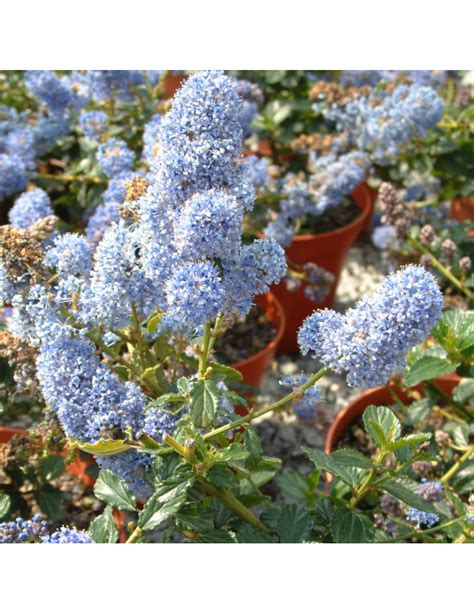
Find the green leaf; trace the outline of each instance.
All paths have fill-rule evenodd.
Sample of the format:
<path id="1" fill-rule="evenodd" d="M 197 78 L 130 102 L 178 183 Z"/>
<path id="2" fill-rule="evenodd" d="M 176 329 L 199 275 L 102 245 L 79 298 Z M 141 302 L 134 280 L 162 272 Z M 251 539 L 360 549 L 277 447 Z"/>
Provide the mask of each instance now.
<path id="1" fill-rule="evenodd" d="M 295 504 L 291 504 L 282 506 L 276 529 L 280 539 L 280 543 L 299 543 L 303 541 L 308 537 L 312 523 L 310 513 L 306 510 Z"/>
<path id="2" fill-rule="evenodd" d="M 145 505 L 138 518 L 138 526 L 143 530 L 152 530 L 177 512 L 185 503 L 187 499 L 187 492 L 196 479 L 192 476 L 184 480 L 181 477 L 178 482 L 174 477 L 162 483 Z"/>
<path id="3" fill-rule="evenodd" d="M 125 443 L 125 440 L 100 439 L 100 440 L 93 444 L 82 443 L 74 440 L 71 440 L 73 444 L 77 446 L 80 449 L 94 455 L 103 455 L 105 456 L 118 454 L 132 448 L 132 446 Z"/>
<path id="4" fill-rule="evenodd" d="M 47 483 L 36 495 L 36 500 L 41 510 L 47 517 L 51 521 L 58 521 L 64 517 L 65 509 L 64 498 L 62 492 L 48 484 Z"/>
<path id="5" fill-rule="evenodd" d="M 100 499 L 113 507 L 121 510 L 132 511 L 136 511 L 136 499 L 125 481 L 109 470 L 102 470 L 94 486 L 94 494 Z"/>
<path id="6" fill-rule="evenodd" d="M 213 529 L 214 529 L 214 524 L 212 512 L 210 510 L 204 511 L 201 509 L 197 509 L 193 514 L 180 512 L 176 514 L 175 518 L 176 522 L 183 526 L 185 529 L 197 532 L 198 533 L 205 533 Z"/>
<path id="7" fill-rule="evenodd" d="M 199 428 L 206 428 L 212 423 L 217 409 L 221 393 L 217 387 L 216 383 L 210 380 L 201 380 L 192 383 L 190 398 L 190 415 L 195 426 Z"/>
<path id="8" fill-rule="evenodd" d="M 424 381 L 428 381 L 453 372 L 458 367 L 459 363 L 454 363 L 446 359 L 433 356 L 423 356 L 415 361 L 405 376 L 405 382 L 407 386 L 415 386 Z"/>
<path id="9" fill-rule="evenodd" d="M 148 321 L 147 324 L 147 332 L 151 334 L 155 333 L 158 325 L 162 318 L 164 314 L 163 312 L 159 311 L 151 316 Z"/>
<path id="10" fill-rule="evenodd" d="M 270 535 L 262 530 L 259 529 L 248 524 L 242 524 L 242 526 L 236 531 L 235 535 L 238 543 L 272 543 L 276 540 Z"/>
<path id="11" fill-rule="evenodd" d="M 450 480 L 450 484 L 455 491 L 459 494 L 469 493 L 470 495 L 474 490 L 474 460 L 470 460 L 465 463 L 454 477 Z"/>
<path id="12" fill-rule="evenodd" d="M 119 533 L 114 519 L 112 507 L 107 506 L 102 514 L 94 519 L 90 525 L 89 530 L 92 539 L 97 543 L 116 543 L 119 537 Z"/>
<path id="13" fill-rule="evenodd" d="M 379 447 L 385 446 L 389 442 L 395 441 L 400 436 L 401 428 L 400 422 L 394 413 L 388 407 L 371 405 L 364 411 L 363 418 L 364 425 L 367 432 L 371 437 L 375 444 Z"/>
<path id="14" fill-rule="evenodd" d="M 307 503 L 314 495 L 314 488 L 308 482 L 307 478 L 299 472 L 291 470 L 284 470 L 276 479 L 277 483 L 283 494 L 286 499 L 293 500 L 303 505 Z"/>
<path id="15" fill-rule="evenodd" d="M 424 499 L 414 491 L 414 488 L 419 488 L 419 484 L 400 478 L 393 478 L 382 483 L 381 488 L 393 496 L 410 506 L 425 512 L 432 513 L 435 511 L 433 505 Z"/>
<path id="16" fill-rule="evenodd" d="M 50 456 L 43 461 L 41 465 L 40 472 L 41 477 L 45 481 L 50 481 L 60 476 L 64 472 L 65 466 L 65 461 L 63 457 L 59 456 Z"/>
<path id="17" fill-rule="evenodd" d="M 431 433 L 414 433 L 405 436 L 392 443 L 388 444 L 388 450 L 395 451 L 407 446 L 411 446 L 414 450 L 420 444 L 429 441 L 432 437 Z"/>
<path id="18" fill-rule="evenodd" d="M 471 402 L 474 397 L 474 378 L 467 378 L 462 380 L 456 387 L 453 392 L 453 399 L 458 403 L 462 404 L 466 402 Z"/>
<path id="19" fill-rule="evenodd" d="M 328 497 L 324 497 L 316 502 L 314 516 L 316 523 L 325 527 L 330 528 L 332 520 L 335 513 L 335 510 Z"/>
<path id="20" fill-rule="evenodd" d="M 242 444 L 232 443 L 226 447 L 219 450 L 218 460 L 224 462 L 232 462 L 246 460 L 249 454 L 245 447 Z"/>
<path id="21" fill-rule="evenodd" d="M 197 541 L 200 543 L 236 543 L 236 539 L 233 535 L 226 531 L 218 529 L 199 535 Z"/>
<path id="22" fill-rule="evenodd" d="M 0 520 L 6 517 L 11 507 L 11 502 L 10 497 L 9 495 L 4 493 L 0 493 Z"/>
<path id="23" fill-rule="evenodd" d="M 263 457 L 255 467 L 251 469 L 249 478 L 243 477 L 240 481 L 241 494 L 246 494 L 254 492 L 256 487 L 261 487 L 272 479 L 276 473 L 276 472 L 280 470 L 282 461 L 279 458 Z"/>
<path id="24" fill-rule="evenodd" d="M 433 404 L 431 400 L 427 397 L 426 397 L 413 402 L 410 406 L 406 415 L 406 423 L 410 425 L 416 425 L 427 418 L 430 414 L 432 410 Z"/>
<path id="25" fill-rule="evenodd" d="M 250 428 L 245 431 L 244 436 L 244 442 L 247 450 L 249 454 L 248 461 L 247 460 L 249 466 L 252 467 L 256 466 L 261 459 L 263 454 L 262 444 L 259 435 L 252 429 Z"/>
<path id="26" fill-rule="evenodd" d="M 178 390 L 183 396 L 188 397 L 190 393 L 190 383 L 188 379 L 184 377 L 182 377 L 178 379 L 177 384 L 177 388 Z"/>
<path id="27" fill-rule="evenodd" d="M 333 538 L 336 543 L 370 543 L 374 541 L 375 531 L 372 521 L 364 514 L 359 512 L 355 512 L 345 509 L 337 509 L 331 521 L 331 533 Z"/>
<path id="28" fill-rule="evenodd" d="M 211 361 L 207 364 L 212 369 L 214 373 L 224 375 L 226 380 L 236 382 L 241 382 L 243 378 L 242 373 L 236 369 L 232 367 L 215 362 Z"/>
<path id="29" fill-rule="evenodd" d="M 375 466 L 372 461 L 361 453 L 356 450 L 351 449 L 347 448 L 341 448 L 331 453 L 331 458 L 340 464 L 345 465 L 352 467 L 356 467 L 362 469 L 371 469 Z"/>
<path id="30" fill-rule="evenodd" d="M 354 486 L 354 478 L 353 476 L 346 466 L 339 463 L 331 457 L 321 451 L 312 449 L 303 446 L 302 449 L 308 456 L 318 469 L 328 472 L 344 481 L 347 485 Z"/>

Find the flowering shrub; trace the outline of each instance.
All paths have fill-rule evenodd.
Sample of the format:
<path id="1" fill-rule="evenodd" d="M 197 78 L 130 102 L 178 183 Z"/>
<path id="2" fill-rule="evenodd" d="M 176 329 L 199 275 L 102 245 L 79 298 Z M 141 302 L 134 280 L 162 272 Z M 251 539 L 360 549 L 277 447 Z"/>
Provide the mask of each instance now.
<path id="1" fill-rule="evenodd" d="M 0 536 L 6 541 L 40 541 L 46 543 L 109 543 L 119 540 L 112 510 L 130 513 L 128 543 L 148 540 L 156 529 L 166 527 L 164 538 L 209 542 L 381 541 L 374 512 L 358 508 L 368 494 L 386 492 L 410 506 L 403 513 L 412 533 L 436 526 L 443 512 L 433 510 L 431 498 L 444 497 L 449 479 L 444 475 L 432 485 L 405 483 L 406 471 L 424 454 L 423 446 L 431 437 L 425 432 L 403 435 L 398 417 L 388 408 L 368 408 L 364 424 L 377 449 L 374 460 L 352 450 L 335 452 L 329 457 L 315 450 L 307 451 L 317 470 L 309 479 L 307 505 L 273 505 L 261 488 L 279 472 L 281 461 L 265 455 L 260 438 L 250 426 L 256 418 L 289 405 L 302 419 L 310 419 L 322 395 L 317 383 L 331 370 L 345 374 L 349 385 L 379 386 L 405 367 L 408 350 L 425 340 L 442 315 L 442 295 L 431 272 L 413 264 L 386 278 L 380 287 L 342 315 L 332 311 L 317 311 L 304 322 L 298 335 L 302 352 L 313 352 L 323 366 L 313 373 L 284 378 L 281 383 L 291 391 L 271 404 L 250 408 L 233 386 L 241 380 L 240 372 L 212 360 L 216 338 L 238 318 L 249 313 L 255 296 L 266 293 L 288 273 L 283 247 L 271 237 L 253 237 L 243 231 L 255 201 L 255 162 L 242 162 L 241 149 L 249 114 L 259 102 L 258 90 L 247 83 L 237 83 L 221 71 L 205 71 L 189 76 L 164 115 L 151 114 L 144 133 L 142 156 L 147 166 L 135 174 L 138 158 L 130 140 L 108 133 L 105 115 L 82 113 L 80 125 L 88 140 L 95 139 L 93 162 L 108 179 L 107 196 L 88 222 L 85 234 L 58 229 L 46 195 L 38 188 L 22 195 L 11 210 L 10 225 L 0 228 L 0 298 L 9 308 L 5 326 L 16 343 L 29 347 L 36 387 L 65 432 L 72 452 L 77 449 L 93 454 L 101 471 L 93 492 L 107 506 L 85 533 L 65 526 L 51 533 L 36 515 L 31 521 L 12 520 L 0 525 Z M 353 151 L 337 156 L 312 157 L 313 172 L 306 178 L 286 178 L 287 190 L 279 206 L 286 223 L 335 207 L 362 180 L 369 155 Z M 49 113 L 72 115 L 88 91 L 95 103 L 112 98 L 129 105 L 153 76 L 136 71 L 91 71 L 74 76 L 83 88 L 70 86 L 73 76 L 59 77 L 49 72 L 27 75 L 28 88 Z M 337 490 L 328 498 L 315 490 L 322 470 L 334 474 Z M 303 273 L 313 278 L 313 292 L 330 283 L 325 272 L 308 265 Z M 465 532 L 465 503 L 462 499 L 451 525 Z M 471 349 L 468 335 L 448 356 Z M 388 535 L 411 540 L 411 531 Z M 394 469 L 384 465 L 395 454 Z M 448 477 L 456 473 L 448 460 Z"/>

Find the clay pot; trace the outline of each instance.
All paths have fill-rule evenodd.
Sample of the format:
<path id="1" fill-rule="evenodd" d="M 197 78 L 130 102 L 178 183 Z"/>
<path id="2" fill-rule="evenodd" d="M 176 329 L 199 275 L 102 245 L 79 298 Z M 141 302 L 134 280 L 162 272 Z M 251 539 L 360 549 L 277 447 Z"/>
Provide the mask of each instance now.
<path id="1" fill-rule="evenodd" d="M 369 211 L 366 222 L 362 230 L 363 233 L 368 233 L 372 230 L 373 220 L 375 210 L 375 206 L 377 199 L 378 192 L 373 188 L 367 184 L 363 184 L 367 187 L 368 192 L 370 195 L 370 204 Z"/>
<path id="2" fill-rule="evenodd" d="M 393 384 L 390 383 L 385 386 L 368 390 L 357 397 L 342 409 L 336 416 L 327 434 L 325 444 L 325 451 L 328 455 L 337 447 L 336 444 L 348 427 L 362 415 L 367 407 L 371 405 L 389 405 L 393 404 L 393 398 L 390 393 L 391 389 L 405 404 L 410 401 L 409 397 L 401 390 Z M 450 394 L 455 386 L 459 383 L 460 379 L 458 375 L 454 373 L 437 379 L 434 381 L 445 393 Z M 411 389 L 423 394 L 424 383 Z"/>
<path id="3" fill-rule="evenodd" d="M 369 216 L 373 210 L 373 191 L 363 182 L 354 191 L 351 196 L 362 213 L 350 224 L 326 233 L 295 236 L 290 246 L 285 250 L 289 260 L 301 265 L 309 262 L 313 262 L 330 272 L 336 277 L 325 301 L 320 303 L 308 300 L 303 293 L 304 285 L 298 292 L 289 292 L 284 281 L 277 285 L 272 287 L 272 291 L 281 303 L 286 317 L 286 327 L 278 349 L 278 353 L 294 353 L 298 351 L 297 332 L 304 319 L 318 309 L 332 307 L 339 278 L 348 251 L 366 224 Z"/>
<path id="4" fill-rule="evenodd" d="M 465 197 L 459 197 L 452 201 L 449 217 L 458 221 L 474 221 L 474 199 L 469 198 Z M 474 229 L 469 232 L 470 237 L 474 237 Z"/>
<path id="5" fill-rule="evenodd" d="M 258 149 L 255 151 L 245 148 L 242 150 L 242 154 L 245 156 L 255 155 L 261 157 L 267 157 L 271 158 L 273 154 L 271 144 L 269 140 L 262 140 L 258 142 Z"/>
<path id="6" fill-rule="evenodd" d="M 271 293 L 256 297 L 256 303 L 264 309 L 270 322 L 274 325 L 277 330 L 276 336 L 265 348 L 248 358 L 232 365 L 233 369 L 239 370 L 243 377 L 243 384 L 257 388 L 259 387 L 264 376 L 273 359 L 285 329 L 285 315 L 282 306 L 276 297 Z"/>
<path id="7" fill-rule="evenodd" d="M 86 486 L 91 487 L 94 485 L 95 481 L 86 471 L 88 467 L 94 463 L 93 458 L 89 456 L 86 461 L 82 458 L 79 452 L 77 452 L 72 463 L 66 465 L 66 471 L 71 474 L 79 478 Z M 125 524 L 126 520 L 124 512 L 115 509 L 113 513 L 120 537 L 119 539 L 120 543 L 124 543 L 127 538 L 127 533 L 125 529 Z M 17 434 L 21 435 L 25 435 L 27 431 L 23 429 L 4 427 L 0 427 L 0 444 L 7 444 L 13 436 Z"/>
<path id="8" fill-rule="evenodd" d="M 165 78 L 164 87 L 164 94 L 166 99 L 171 99 L 182 84 L 186 79 L 186 75 L 180 74 L 174 74 L 170 72 Z"/>

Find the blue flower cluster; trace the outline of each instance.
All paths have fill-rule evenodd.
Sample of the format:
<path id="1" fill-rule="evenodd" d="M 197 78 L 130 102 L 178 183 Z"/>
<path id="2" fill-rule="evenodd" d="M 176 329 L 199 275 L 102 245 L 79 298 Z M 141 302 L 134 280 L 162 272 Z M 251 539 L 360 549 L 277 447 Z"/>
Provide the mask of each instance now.
<path id="1" fill-rule="evenodd" d="M 258 111 L 258 107 L 262 104 L 264 99 L 263 92 L 257 84 L 244 80 L 236 80 L 236 92 L 241 97 L 242 101 L 240 116 L 239 120 L 243 131 L 244 138 L 247 138 L 252 132 L 251 125 L 254 118 Z"/>
<path id="2" fill-rule="evenodd" d="M 51 201 L 47 193 L 42 188 L 34 188 L 25 192 L 18 197 L 8 215 L 11 226 L 21 229 L 28 229 L 42 218 L 53 214 L 53 210 L 51 205 Z"/>
<path id="3" fill-rule="evenodd" d="M 329 154 L 319 157 L 312 155 L 310 159 L 310 166 L 311 174 L 308 179 L 300 175 L 287 174 L 280 187 L 284 199 L 279 204 L 280 210 L 278 214 L 272 213 L 272 218 L 264 231 L 265 235 L 272 237 L 284 246 L 290 244 L 293 237 L 297 221 L 307 215 L 319 216 L 328 209 L 338 206 L 346 196 L 350 194 L 364 179 L 368 169 L 369 158 L 362 152 L 351 152 L 343 155 Z"/>
<path id="4" fill-rule="evenodd" d="M 79 120 L 79 126 L 89 140 L 98 140 L 107 132 L 108 126 L 108 117 L 105 112 L 98 110 L 91 110 L 93 111 L 88 111 L 81 114 Z"/>
<path id="5" fill-rule="evenodd" d="M 416 137 L 422 137 L 440 120 L 444 107 L 443 101 L 432 88 L 415 84 L 411 85 L 397 85 L 392 91 L 385 89 L 375 89 L 367 96 L 355 97 L 342 106 L 336 104 L 328 105 L 324 102 L 317 102 L 313 106 L 316 111 L 322 113 L 325 118 L 335 123 L 337 128 L 347 134 L 350 143 L 360 150 L 367 151 L 376 162 L 382 163 L 399 155 L 400 148 Z"/>
<path id="6" fill-rule="evenodd" d="M 320 389 L 316 384 L 304 391 L 301 391 L 301 395 L 298 395 L 297 398 L 292 401 L 291 406 L 296 415 L 302 420 L 311 421 L 316 417 L 321 399 L 322 394 Z M 301 386 L 308 381 L 308 377 L 301 374 L 299 375 L 288 375 L 283 377 L 279 383 L 292 388 L 293 392 L 297 392 Z"/>
<path id="7" fill-rule="evenodd" d="M 298 341 L 303 355 L 311 351 L 326 366 L 346 375 L 349 386 L 359 386 L 374 387 L 384 384 L 394 372 L 399 371 L 404 367 L 407 354 L 411 347 L 424 340 L 441 315 L 443 308 L 443 297 L 433 275 L 420 266 L 410 265 L 387 277 L 378 289 L 358 302 L 354 308 L 349 309 L 344 316 L 331 310 L 316 311 L 305 320 L 298 333 Z"/>
<path id="8" fill-rule="evenodd" d="M 423 528 L 430 528 L 434 526 L 438 521 L 439 523 L 440 517 L 435 513 L 426 512 L 413 508 L 409 508 L 406 514 L 406 519 L 410 522 L 414 524 L 418 529 Z"/>
<path id="9" fill-rule="evenodd" d="M 48 70 L 34 70 L 25 72 L 25 82 L 30 92 L 39 102 L 43 104 L 53 113 L 62 113 L 67 106 L 71 103 L 73 96 L 73 91 L 67 79 L 62 78 L 58 78 L 54 71 Z"/>
<path id="10" fill-rule="evenodd" d="M 104 173 L 110 178 L 119 177 L 122 175 L 130 173 L 132 169 L 135 160 L 135 156 L 133 152 L 122 139 L 115 138 L 111 138 L 105 142 L 99 145 L 97 152 L 97 158 L 100 166 Z"/>
<path id="11" fill-rule="evenodd" d="M 43 544 L 88 544 L 95 543 L 93 539 L 85 531 L 77 530 L 77 529 L 64 526 L 50 535 L 43 536 L 41 540 Z"/>
<path id="12" fill-rule="evenodd" d="M 28 180 L 28 176 L 27 169 L 22 159 L 15 155 L 0 153 L 0 200 L 11 194 L 22 191 L 26 187 Z"/>
<path id="13" fill-rule="evenodd" d="M 55 238 L 53 244 L 47 249 L 44 259 L 44 264 L 49 267 L 56 269 L 59 276 L 78 275 L 87 276 L 92 266 L 92 249 L 90 244 L 83 236 L 72 233 L 66 233 Z"/>
<path id="14" fill-rule="evenodd" d="M 41 521 L 41 515 L 37 514 L 32 517 L 31 521 L 20 518 L 16 518 L 15 521 L 0 523 L 0 544 L 5 543 L 24 543 L 38 541 L 43 539 L 48 536 L 48 523 L 45 521 Z"/>

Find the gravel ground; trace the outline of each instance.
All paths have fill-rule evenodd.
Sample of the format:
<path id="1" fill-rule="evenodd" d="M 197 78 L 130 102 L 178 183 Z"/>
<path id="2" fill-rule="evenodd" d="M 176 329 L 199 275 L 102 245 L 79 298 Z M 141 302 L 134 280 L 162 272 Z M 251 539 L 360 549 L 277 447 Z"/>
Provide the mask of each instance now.
<path id="1" fill-rule="evenodd" d="M 311 469 L 311 465 L 301 450 L 301 446 L 323 448 L 327 429 L 335 414 L 363 390 L 348 387 L 343 377 L 331 373 L 322 380 L 320 385 L 323 392 L 323 402 L 319 414 L 314 423 L 303 422 L 290 412 L 283 411 L 266 415 L 254 423 L 262 438 L 265 452 L 269 455 L 283 459 L 284 467 L 306 472 Z M 390 270 L 390 265 L 380 252 L 364 239 L 353 246 L 349 254 L 339 282 L 334 309 L 343 312 L 369 291 L 375 288 Z M 309 357 L 281 355 L 275 359 L 272 368 L 263 381 L 261 393 L 258 398 L 258 402 L 265 403 L 271 402 L 282 396 L 282 388 L 278 382 L 282 374 L 311 373 L 319 368 L 318 362 Z"/>

